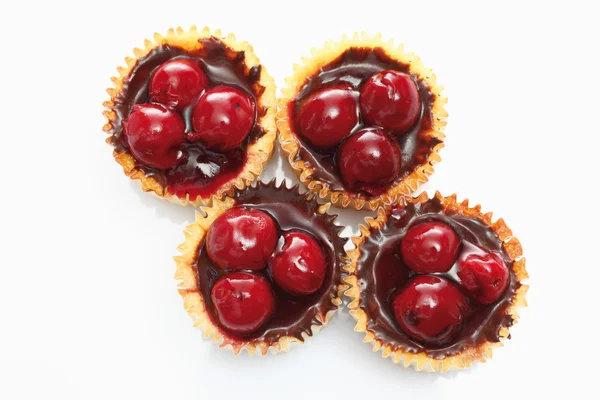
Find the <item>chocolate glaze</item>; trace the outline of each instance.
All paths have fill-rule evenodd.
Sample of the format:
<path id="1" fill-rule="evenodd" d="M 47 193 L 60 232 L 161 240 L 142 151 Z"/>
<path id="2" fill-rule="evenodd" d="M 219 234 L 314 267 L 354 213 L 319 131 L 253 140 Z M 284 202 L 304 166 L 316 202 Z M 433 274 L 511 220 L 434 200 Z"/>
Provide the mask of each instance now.
<path id="1" fill-rule="evenodd" d="M 323 285 L 316 293 L 308 296 L 293 296 L 282 290 L 272 281 L 267 269 L 258 272 L 271 281 L 276 299 L 276 308 L 274 316 L 257 331 L 242 337 L 229 333 L 221 326 L 222 332 L 232 339 L 246 341 L 265 341 L 270 344 L 275 343 L 281 336 L 286 335 L 302 340 L 302 332 L 312 336 L 311 325 L 323 325 L 316 319 L 317 315 L 324 317 L 328 312 L 337 308 L 330 301 L 338 296 L 338 286 L 341 280 L 341 259 L 345 254 L 343 247 L 346 241 L 338 236 L 343 228 L 333 224 L 336 215 L 318 214 L 318 205 L 315 200 L 307 201 L 306 196 L 298 194 L 297 186 L 291 189 L 274 187 L 274 181 L 241 191 L 237 191 L 234 197 L 237 206 L 255 208 L 268 213 L 277 221 L 281 234 L 291 230 L 302 230 L 311 234 L 319 240 L 329 266 Z M 213 324 L 220 327 L 210 295 L 212 285 L 224 272 L 215 267 L 208 257 L 204 242 L 198 249 L 197 261 L 195 265 L 199 289 Z"/>
<path id="2" fill-rule="evenodd" d="M 431 137 L 426 134 L 433 127 L 433 116 L 431 110 L 436 95 L 432 93 L 425 81 L 410 72 L 409 64 L 405 64 L 391 58 L 380 48 L 351 48 L 335 60 L 320 69 L 318 74 L 309 78 L 289 106 L 289 112 L 292 130 L 298 132 L 295 123 L 295 117 L 298 106 L 302 101 L 313 93 L 323 88 L 338 85 L 342 83 L 349 84 L 358 92 L 362 84 L 371 76 L 381 71 L 388 70 L 395 70 L 411 75 L 417 86 L 420 94 L 422 105 L 422 110 L 420 118 L 413 128 L 404 134 L 394 135 L 402 151 L 402 166 L 396 182 L 404 178 L 426 161 L 433 148 L 440 143 L 439 139 Z M 337 191 L 346 190 L 335 165 L 335 149 L 321 150 L 313 147 L 298 134 L 295 135 L 299 139 L 300 149 L 296 159 L 306 161 L 315 171 L 312 175 L 312 179 L 317 179 L 329 185 L 331 189 Z M 363 120 L 359 113 L 359 122 L 352 133 L 369 126 Z M 368 196 L 366 192 L 362 194 Z"/>
<path id="3" fill-rule="evenodd" d="M 127 118 L 134 105 L 149 102 L 149 82 L 154 70 L 166 61 L 176 58 L 186 58 L 198 63 L 209 80 L 209 87 L 223 84 L 236 87 L 250 94 L 258 105 L 257 100 L 266 88 L 259 84 L 262 66 L 256 66 L 250 69 L 246 67 L 244 52 L 237 52 L 229 48 L 219 39 L 212 37 L 205 39 L 200 39 L 201 49 L 194 51 L 167 45 L 156 47 L 146 56 L 139 59 L 124 83 L 123 90 L 115 97 L 113 109 L 117 116 L 113 124 L 111 143 L 118 152 L 130 152 L 122 127 L 122 121 Z M 161 170 L 144 165 L 136 161 L 136 167 L 145 171 L 147 176 L 152 176 L 172 193 L 182 198 L 189 192 L 191 202 L 198 196 L 207 197 L 212 194 L 221 186 L 238 175 L 246 163 L 246 148 L 248 144 L 258 139 L 264 132 L 256 122 L 246 141 L 241 148 L 225 153 L 220 153 L 208 149 L 200 143 L 184 143 L 181 149 L 183 156 L 177 165 L 167 170 Z M 196 101 L 193 102 L 181 112 L 186 125 L 186 133 L 191 130 L 191 114 Z M 266 113 L 266 108 L 261 109 L 257 109 L 257 120 Z"/>
<path id="4" fill-rule="evenodd" d="M 392 346 L 413 352 L 424 352 L 435 358 L 442 358 L 459 352 L 466 348 L 481 344 L 486 341 L 495 342 L 500 341 L 499 328 L 512 326 L 513 318 L 506 313 L 511 301 L 520 285 L 512 268 L 513 262 L 502 247 L 502 243 L 493 230 L 480 220 L 443 211 L 441 202 L 435 198 L 423 204 L 411 204 L 404 208 L 395 208 L 381 230 L 371 229 L 371 235 L 362 245 L 356 272 L 361 293 L 361 307 L 368 315 L 367 329 L 373 331 L 382 340 Z M 403 263 L 400 253 L 400 244 L 409 227 L 421 222 L 436 220 L 448 224 L 460 236 L 463 251 L 474 249 L 473 244 L 483 249 L 501 254 L 510 270 L 510 285 L 497 302 L 487 306 L 478 305 L 476 301 L 470 298 L 467 292 L 462 291 L 469 300 L 471 312 L 464 322 L 462 330 L 458 338 L 450 344 L 440 347 L 435 347 L 417 342 L 403 333 L 396 321 L 391 304 L 392 297 L 407 281 L 414 273 Z M 459 280 L 456 274 L 457 262 L 448 273 L 433 274 L 443 276 L 458 284 Z"/>

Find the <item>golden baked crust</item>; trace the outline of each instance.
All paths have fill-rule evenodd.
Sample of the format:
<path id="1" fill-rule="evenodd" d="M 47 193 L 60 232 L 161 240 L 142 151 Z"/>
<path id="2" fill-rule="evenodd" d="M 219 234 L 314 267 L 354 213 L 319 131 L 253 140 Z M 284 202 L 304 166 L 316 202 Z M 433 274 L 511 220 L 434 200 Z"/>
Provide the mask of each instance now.
<path id="1" fill-rule="evenodd" d="M 245 340 L 238 338 L 232 339 L 221 331 L 219 327 L 213 323 L 207 311 L 203 297 L 198 285 L 195 264 L 206 234 L 211 224 L 222 214 L 236 204 L 233 198 L 227 196 L 222 199 L 213 198 L 211 207 L 204 206 L 200 208 L 206 216 L 196 211 L 196 221 L 184 229 L 185 241 L 177 247 L 181 255 L 175 256 L 176 269 L 175 278 L 178 282 L 178 290 L 183 300 L 184 308 L 194 321 L 194 326 L 202 329 L 204 336 L 222 347 L 229 347 L 235 355 L 245 349 L 251 356 L 257 351 L 264 356 L 268 351 L 275 353 L 289 351 L 293 343 L 302 343 L 326 325 L 342 303 L 342 291 L 347 287 L 340 282 L 337 282 L 337 296 L 330 301 L 336 308 L 324 314 L 316 314 L 315 317 L 322 325 L 311 325 L 311 335 L 302 334 L 303 340 L 290 336 L 281 336 L 277 342 L 271 343 L 261 340 Z M 327 213 L 330 203 L 319 206 L 318 212 L 322 215 Z M 313 196 L 309 194 L 306 200 L 310 200 Z"/>
<path id="2" fill-rule="evenodd" d="M 343 36 L 339 42 L 329 41 L 320 49 L 313 48 L 311 51 L 312 57 L 302 57 L 302 63 L 294 65 L 293 75 L 286 79 L 286 87 L 282 89 L 282 97 L 278 99 L 279 106 L 277 125 L 280 133 L 279 140 L 282 148 L 295 172 L 306 187 L 325 201 L 331 201 L 334 205 L 345 208 L 350 206 L 359 209 L 366 207 L 373 210 L 380 206 L 387 206 L 396 204 L 412 194 L 421 184 L 425 183 L 433 172 L 433 165 L 441 160 L 438 152 L 443 146 L 444 135 L 442 131 L 446 124 L 447 113 L 444 108 L 447 100 L 441 93 L 443 89 L 436 81 L 436 77 L 431 70 L 424 67 L 419 58 L 412 53 L 405 53 L 403 45 L 395 46 L 392 40 L 385 42 L 381 40 L 381 34 L 370 36 L 364 33 L 356 34 L 350 38 Z M 310 177 L 316 172 L 310 165 L 298 156 L 300 148 L 298 141 L 289 121 L 288 105 L 293 100 L 308 78 L 316 74 L 322 66 L 329 64 L 347 50 L 354 47 L 371 48 L 380 48 L 391 58 L 410 65 L 410 71 L 428 84 L 435 98 L 432 107 L 433 123 L 431 129 L 423 133 L 437 139 L 440 143 L 433 148 L 426 160 L 405 178 L 395 184 L 382 194 L 374 197 L 368 197 L 362 194 L 331 190 L 328 183 Z"/>
<path id="3" fill-rule="evenodd" d="M 242 189 L 253 182 L 262 171 L 265 164 L 272 154 L 276 133 L 276 126 L 275 122 L 276 110 L 275 84 L 273 79 L 262 65 L 259 83 L 265 89 L 258 99 L 258 107 L 264 107 L 268 111 L 256 122 L 264 129 L 264 134 L 256 142 L 249 145 L 247 149 L 247 162 L 239 175 L 224 184 L 214 193 L 205 197 L 198 196 L 194 201 L 190 201 L 189 194 L 181 198 L 169 192 L 168 188 L 163 185 L 151 176 L 146 176 L 146 171 L 129 152 L 120 152 L 116 150 L 113 153 L 115 159 L 123 168 L 126 175 L 140 183 L 143 191 L 151 192 L 176 204 L 197 206 L 209 204 L 212 195 L 219 198 L 237 188 Z M 152 40 L 145 39 L 143 48 L 133 49 L 134 57 L 125 57 L 126 67 L 118 67 L 118 76 L 110 78 L 115 86 L 106 90 L 111 98 L 103 103 L 105 109 L 103 113 L 108 120 L 103 129 L 107 134 L 112 135 L 117 116 L 114 110 L 116 96 L 123 90 L 124 83 L 138 59 L 144 57 L 153 49 L 162 45 L 170 45 L 180 47 L 191 51 L 199 49 L 202 45 L 198 39 L 216 37 L 232 50 L 245 52 L 245 62 L 248 69 L 261 64 L 254 53 L 251 45 L 244 41 L 237 41 L 233 34 L 223 36 L 220 30 L 210 31 L 208 26 L 199 31 L 193 26 L 186 32 L 180 27 L 173 29 L 169 29 L 166 35 L 155 33 Z M 111 143 L 108 137 L 107 142 Z"/>
<path id="4" fill-rule="evenodd" d="M 418 371 L 424 370 L 445 372 L 451 369 L 457 369 L 468 368 L 475 361 L 485 362 L 487 358 L 492 358 L 492 348 L 503 346 L 502 342 L 493 342 L 487 341 L 476 346 L 467 348 L 457 354 L 440 359 L 433 358 L 424 352 L 413 353 L 393 346 L 378 338 L 377 333 L 367 329 L 368 316 L 361 306 L 361 293 L 355 273 L 361 252 L 361 245 L 371 235 L 370 229 L 380 230 L 388 219 L 384 208 L 379 208 L 377 218 L 366 218 L 366 226 L 360 226 L 360 236 L 351 239 L 356 248 L 347 252 L 349 260 L 346 271 L 350 275 L 343 279 L 347 283 L 348 287 L 344 294 L 350 298 L 349 308 L 350 313 L 357 321 L 354 331 L 365 332 L 364 342 L 371 342 L 374 351 L 382 350 L 382 357 L 391 357 L 396 364 L 402 362 L 405 367 L 412 366 Z M 501 218 L 493 222 L 491 213 L 482 214 L 480 204 L 470 208 L 467 199 L 461 203 L 457 202 L 455 194 L 445 198 L 437 191 L 435 196 L 442 204 L 443 209 L 461 215 L 479 219 L 492 229 L 503 243 L 503 248 L 513 261 L 512 268 L 517 280 L 522 283 L 528 276 L 525 266 L 526 261 L 519 241 L 512 233 Z M 525 296 L 529 286 L 522 284 L 517 290 L 511 301 L 507 313 L 513 318 L 513 323 L 517 323 L 519 316 L 516 308 L 526 306 Z M 429 200 L 427 194 L 423 193 L 417 198 L 409 201 L 416 203 L 423 203 Z M 509 336 L 509 327 L 502 327 L 499 331 L 499 335 L 503 340 Z"/>

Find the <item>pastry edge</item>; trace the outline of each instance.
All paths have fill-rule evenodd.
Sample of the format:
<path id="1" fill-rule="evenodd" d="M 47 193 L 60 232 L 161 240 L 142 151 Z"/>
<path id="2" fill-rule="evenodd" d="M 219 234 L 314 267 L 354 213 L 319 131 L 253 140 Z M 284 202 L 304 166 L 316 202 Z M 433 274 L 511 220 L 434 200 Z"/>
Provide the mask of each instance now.
<path id="1" fill-rule="evenodd" d="M 442 95 L 443 87 L 437 83 L 435 74 L 423 65 L 419 57 L 411 53 L 405 53 L 403 44 L 395 46 L 393 40 L 384 42 L 379 34 L 371 36 L 363 32 L 356 33 L 351 37 L 343 36 L 340 41 L 329 41 L 321 48 L 312 48 L 311 53 L 312 57 L 302 57 L 302 64 L 294 64 L 293 75 L 286 79 L 287 87 L 282 88 L 282 97 L 278 99 L 279 109 L 277 116 L 277 125 L 279 132 L 279 142 L 289 163 L 301 182 L 321 199 L 342 208 L 352 207 L 359 210 L 364 207 L 374 211 L 379 207 L 406 203 L 406 199 L 428 180 L 429 176 L 433 174 L 435 164 L 441 161 L 439 150 L 443 148 L 445 136 L 442 131 L 446 124 L 447 113 L 444 108 L 447 98 Z M 288 106 L 307 79 L 317 73 L 322 66 L 328 64 L 352 47 L 361 47 L 380 48 L 391 58 L 410 65 L 410 72 L 426 82 L 436 99 L 432 105 L 433 125 L 427 134 L 439 140 L 430 153 L 426 161 L 420 165 L 406 177 L 392 186 L 383 194 L 370 198 L 362 194 L 351 193 L 347 191 L 333 191 L 327 183 L 310 177 L 316 170 L 302 159 L 297 159 L 300 148 L 297 138 L 291 127 Z"/>
<path id="2" fill-rule="evenodd" d="M 198 286 L 194 265 L 196 261 L 199 247 L 201 246 L 211 224 L 225 211 L 235 206 L 235 201 L 231 196 L 220 199 L 213 197 L 211 206 L 200 206 L 201 212 L 196 211 L 196 220 L 184 230 L 185 240 L 177 248 L 181 254 L 174 257 L 176 268 L 175 278 L 178 283 L 178 290 L 183 300 L 185 310 L 194 322 L 194 327 L 198 327 L 204 332 L 204 337 L 217 344 L 222 348 L 228 348 L 236 355 L 245 350 L 249 355 L 259 354 L 266 355 L 269 351 L 273 354 L 289 351 L 294 344 L 303 344 L 308 338 L 313 336 L 329 323 L 332 317 L 342 305 L 342 296 L 346 286 L 341 282 L 337 283 L 337 296 L 330 301 L 336 308 L 324 314 L 316 314 L 315 318 L 320 321 L 320 325 L 313 324 L 310 329 L 312 334 L 302 333 L 302 340 L 292 336 L 282 336 L 277 341 L 272 343 L 262 340 L 249 340 L 245 341 L 239 338 L 231 339 L 217 326 L 213 322 L 207 311 L 203 297 Z M 318 210 L 320 215 L 326 214 L 331 204 L 321 204 Z M 345 268 L 344 260 L 341 260 L 341 268 Z M 313 195 L 308 194 L 307 199 L 311 199 Z"/>
<path id="3" fill-rule="evenodd" d="M 157 196 L 168 200 L 172 203 L 184 206 L 190 205 L 196 207 L 210 204 L 212 197 L 220 198 L 225 195 L 231 193 L 235 188 L 242 189 L 254 182 L 260 174 L 273 152 L 277 129 L 275 120 L 277 109 L 275 82 L 263 65 L 261 70 L 260 85 L 266 88 L 258 100 L 258 105 L 267 108 L 267 113 L 256 122 L 262 127 L 265 133 L 256 142 L 249 145 L 247 149 L 247 161 L 243 168 L 237 176 L 224 184 L 214 193 L 206 197 L 197 196 L 195 200 L 191 200 L 188 193 L 183 199 L 172 193 L 152 176 L 147 176 L 143 165 L 136 165 L 136 160 L 131 153 L 114 150 L 113 155 L 115 159 L 122 167 L 125 174 L 131 179 L 138 182 L 143 192 L 150 192 Z M 133 50 L 134 57 L 125 57 L 126 66 L 117 67 L 118 75 L 111 78 L 114 86 L 106 90 L 111 99 L 103 103 L 104 109 L 103 114 L 107 120 L 103 127 L 103 131 L 111 136 L 117 116 L 114 110 L 116 96 L 123 90 L 124 83 L 139 59 L 146 56 L 155 48 L 162 45 L 172 45 L 192 50 L 200 47 L 198 39 L 214 37 L 220 40 L 227 46 L 235 50 L 244 52 L 246 67 L 251 68 L 260 64 L 258 57 L 254 54 L 252 46 L 244 41 L 238 41 L 232 33 L 224 36 L 220 30 L 211 31 L 207 26 L 199 31 L 193 24 L 187 32 L 181 27 L 169 29 L 166 34 L 154 33 L 153 40 L 145 39 L 143 48 L 137 48 Z M 109 136 L 107 143 L 111 144 Z"/>
<path id="4" fill-rule="evenodd" d="M 496 342 L 486 341 L 476 346 L 466 348 L 458 353 L 441 359 L 434 358 L 423 352 L 414 353 L 400 348 L 395 349 L 392 345 L 379 338 L 374 331 L 367 329 L 368 316 L 361 306 L 361 295 L 357 277 L 355 273 L 361 253 L 360 249 L 362 244 L 370 235 L 370 229 L 381 229 L 387 220 L 387 208 L 380 207 L 375 218 L 365 218 L 365 225 L 359 227 L 360 235 L 351 239 L 355 248 L 347 251 L 348 261 L 345 271 L 349 274 L 343 279 L 347 286 L 344 293 L 350 301 L 348 307 L 352 316 L 356 321 L 354 331 L 366 333 L 363 342 L 372 344 L 374 352 L 381 350 L 382 358 L 391 358 L 394 363 L 413 368 L 417 371 L 438 372 L 446 372 L 450 370 L 468 368 L 475 362 L 483 362 L 492 357 L 492 349 L 503 346 L 502 341 Z M 434 197 L 441 201 L 444 211 L 452 211 L 460 215 L 479 219 L 491 228 L 498 236 L 502 243 L 503 248 L 513 261 L 512 269 L 517 279 L 521 284 L 512 299 L 507 311 L 513 320 L 513 325 L 519 321 L 518 308 L 527 306 L 525 295 L 529 286 L 522 283 L 529 277 L 525 266 L 526 262 L 520 242 L 512 233 L 502 218 L 492 222 L 492 212 L 482 213 L 480 204 L 470 208 L 468 198 L 459 203 L 456 194 L 446 197 L 437 192 Z M 425 192 L 418 197 L 408 199 L 409 203 L 424 203 L 430 199 Z M 500 327 L 499 334 L 501 340 L 508 338 L 509 334 L 509 327 Z"/>

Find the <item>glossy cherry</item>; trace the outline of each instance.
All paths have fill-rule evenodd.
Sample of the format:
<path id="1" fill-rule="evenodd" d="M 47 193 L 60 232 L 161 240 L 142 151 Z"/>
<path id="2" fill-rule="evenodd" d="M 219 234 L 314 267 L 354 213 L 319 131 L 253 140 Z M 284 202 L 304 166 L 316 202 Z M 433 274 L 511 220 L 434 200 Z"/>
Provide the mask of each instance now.
<path id="1" fill-rule="evenodd" d="M 199 96 L 201 92 L 207 88 L 209 82 L 206 76 L 197 63 L 187 59 L 181 58 L 177 58 L 168 61 L 159 66 L 153 73 L 150 80 L 150 97 L 151 101 L 160 103 L 167 106 L 181 110 L 190 104 L 195 99 Z"/>
<path id="2" fill-rule="evenodd" d="M 458 256 L 460 244 L 460 240 L 455 232 L 446 224 L 439 222 L 424 222 L 413 226 L 407 232 L 401 243 L 401 254 L 404 261 L 409 268 L 418 273 L 428 273 L 445 272 L 451 269 Z"/>
<path id="3" fill-rule="evenodd" d="M 394 297 L 392 305 L 396 319 L 402 330 L 410 337 L 425 344 L 439 346 L 450 343 L 457 337 L 461 330 L 463 321 L 467 316 L 469 308 L 466 298 L 456 286 L 447 279 L 431 275 L 416 275 Z"/>
<path id="4" fill-rule="evenodd" d="M 266 278 L 258 274 L 242 272 L 233 272 L 221 276 L 214 284 L 211 290 L 211 299 L 216 311 L 217 316 L 221 325 L 231 332 L 241 335 L 249 334 L 259 329 L 272 315 L 275 309 L 275 298 L 269 282 Z"/>
<path id="5" fill-rule="evenodd" d="M 457 274 L 460 279 L 462 285 L 478 302 L 485 305 L 493 303 L 498 300 L 507 288 L 510 280 L 510 273 L 508 268 L 501 255 L 494 252 L 487 252 L 478 248 L 476 251 L 466 251 L 459 257 L 459 261 Z"/>
<path id="6" fill-rule="evenodd" d="M 401 150 L 397 143 L 389 137 L 383 129 L 364 129 L 351 136 L 343 142 L 336 156 L 336 162 L 345 186 L 352 191 L 363 191 L 373 195 L 378 195 L 384 192 L 399 174 L 402 160 Z"/>
<path id="7" fill-rule="evenodd" d="M 309 295 L 318 291 L 322 285 L 326 275 L 326 263 L 325 256 L 317 240 L 312 236 L 306 233 L 299 231 L 292 231 L 284 234 L 281 246 L 277 249 L 269 263 L 270 272 L 272 277 L 276 284 L 289 293 L 295 295 Z"/>
<path id="8" fill-rule="evenodd" d="M 370 77 L 361 88 L 360 97 L 360 110 L 365 120 L 372 125 L 380 126 L 396 133 L 403 133 L 407 131 L 415 124 L 421 113 L 421 105 L 420 96 L 416 85 L 409 75 L 396 71 L 382 71 Z"/>
<path id="9" fill-rule="evenodd" d="M 339 145 L 345 137 L 349 135 L 358 122 L 358 93 L 345 86 L 335 86 L 317 91 L 301 102 L 298 111 L 296 121 L 300 134 L 314 146 L 318 148 L 326 148 Z"/>
<path id="10" fill-rule="evenodd" d="M 224 270 L 230 269 L 235 270 L 260 270 L 266 267 L 268 262 L 276 247 L 279 235 L 276 223 L 267 213 L 256 209 L 241 207 L 235 207 L 226 211 L 215 220 L 208 230 L 206 247 L 209 258 L 218 267 Z"/>
<path id="11" fill-rule="evenodd" d="M 180 147 L 185 142 L 185 123 L 180 115 L 160 104 L 148 103 L 135 105 L 128 117 L 123 122 L 123 128 L 128 145 L 135 158 L 148 166 L 160 169 L 168 169 L 177 163 Z"/>
<path id="12" fill-rule="evenodd" d="M 193 142 L 200 141 L 208 148 L 219 151 L 224 151 L 238 148 L 244 141 L 254 126 L 256 107 L 254 99 L 247 93 L 232 87 L 221 85 L 209 89 L 201 96 L 192 113 L 192 120 L 193 132 L 188 133 L 187 139 Z"/>

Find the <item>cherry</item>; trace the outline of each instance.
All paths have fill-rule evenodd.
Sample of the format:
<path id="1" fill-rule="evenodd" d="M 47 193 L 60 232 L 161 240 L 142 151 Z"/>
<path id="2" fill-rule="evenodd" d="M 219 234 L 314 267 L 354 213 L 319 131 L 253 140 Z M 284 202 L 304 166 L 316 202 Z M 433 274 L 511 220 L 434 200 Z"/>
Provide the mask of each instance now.
<path id="1" fill-rule="evenodd" d="M 235 207 L 226 211 L 215 220 L 208 230 L 206 246 L 208 256 L 215 265 L 221 269 L 248 270 L 260 270 L 265 268 L 277 244 L 279 234 L 275 221 L 266 213 L 259 210 L 243 207 Z"/>
<path id="2" fill-rule="evenodd" d="M 269 264 L 270 272 L 273 279 L 279 286 L 292 295 L 309 295 L 319 290 L 323 283 L 326 273 L 326 262 L 324 254 L 317 240 L 310 235 L 299 231 L 292 231 L 283 234 L 283 243 L 275 252 Z"/>
<path id="3" fill-rule="evenodd" d="M 431 345 L 444 345 L 453 341 L 461 331 L 463 321 L 469 310 L 467 300 L 458 288 L 448 280 L 437 276 L 429 275 L 415 275 L 395 296 L 392 303 L 395 316 L 401 328 L 407 335 L 416 340 Z"/>
<path id="4" fill-rule="evenodd" d="M 258 274 L 242 272 L 235 272 L 222 275 L 214 284 L 211 290 L 211 296 L 220 324 L 231 332 L 241 335 L 249 334 L 259 329 L 272 315 L 275 309 L 275 298 L 270 284 L 266 278 Z"/>
<path id="5" fill-rule="evenodd" d="M 208 85 L 208 79 L 198 65 L 189 59 L 177 58 L 168 61 L 159 66 L 153 73 L 150 80 L 150 97 L 151 101 L 160 103 L 169 107 L 175 108 L 180 111 L 191 103 Z"/>
<path id="6" fill-rule="evenodd" d="M 148 103 L 135 105 L 128 117 L 122 123 L 127 142 L 133 155 L 140 161 L 148 166 L 160 169 L 167 169 L 175 165 L 178 161 L 180 146 L 185 142 L 185 123 L 179 114 L 159 104 Z"/>
<path id="7" fill-rule="evenodd" d="M 462 286 L 480 303 L 486 305 L 497 301 L 507 288 L 509 284 L 510 278 L 509 270 L 501 255 L 494 252 L 486 252 L 483 250 L 479 249 L 473 252 L 466 251 L 462 254 L 459 259 L 457 275 L 460 279 Z"/>
<path id="8" fill-rule="evenodd" d="M 311 95 L 300 104 L 296 120 L 298 125 L 299 133 L 305 138 L 314 146 L 318 148 L 326 148 L 336 146 L 351 132 L 358 122 L 358 110 L 357 93 L 346 86 L 334 86 L 336 87 L 325 88 L 316 92 Z"/>
<path id="9" fill-rule="evenodd" d="M 438 222 L 424 222 L 411 227 L 406 234 L 401 243 L 401 254 L 404 261 L 414 272 L 421 273 L 428 273 L 445 272 L 451 269 L 458 255 L 460 243 L 460 240 L 457 235 L 448 225 Z"/>
<path id="10" fill-rule="evenodd" d="M 255 100 L 248 94 L 232 87 L 221 85 L 207 90 L 201 97 L 192 112 L 192 124 L 194 131 L 187 134 L 187 139 L 192 142 L 200 141 L 209 148 L 219 151 L 231 150 L 240 146 L 246 138 L 254 125 L 256 110 Z"/>
<path id="11" fill-rule="evenodd" d="M 350 190 L 367 192 L 372 195 L 378 195 L 384 192 L 387 188 L 396 178 L 400 171 L 402 158 L 400 147 L 387 134 L 384 130 L 371 128 L 361 130 L 351 136 L 343 142 L 336 156 L 336 161 L 344 183 Z"/>
<path id="12" fill-rule="evenodd" d="M 395 71 L 382 71 L 370 77 L 363 85 L 360 94 L 360 106 L 361 112 L 366 121 L 373 125 L 380 126 L 396 133 L 403 133 L 407 131 L 415 124 L 421 113 L 421 105 L 420 96 L 416 85 L 409 75 Z"/>

